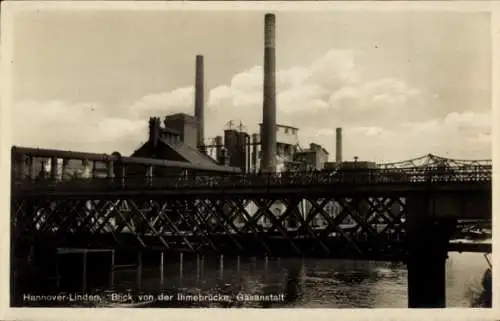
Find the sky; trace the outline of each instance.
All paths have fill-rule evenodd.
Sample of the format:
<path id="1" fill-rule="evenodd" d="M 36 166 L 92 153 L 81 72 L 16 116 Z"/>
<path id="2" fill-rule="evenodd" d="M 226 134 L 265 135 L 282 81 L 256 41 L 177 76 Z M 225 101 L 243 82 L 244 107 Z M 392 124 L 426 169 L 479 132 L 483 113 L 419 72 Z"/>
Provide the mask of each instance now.
<path id="1" fill-rule="evenodd" d="M 38 11 L 16 13 L 14 18 L 12 78 L 13 99 L 12 116 L 12 145 L 81 151 L 130 154 L 147 139 L 147 123 L 150 116 L 162 117 L 175 112 L 194 113 L 194 93 L 195 55 L 203 54 L 205 61 L 206 105 L 205 137 L 210 138 L 221 135 L 228 121 L 242 121 L 249 132 L 255 132 L 262 116 L 263 50 L 264 11 Z M 366 11 L 276 11 L 277 109 L 278 123 L 298 127 L 301 142 L 305 147 L 311 142 L 322 144 L 334 157 L 335 127 L 343 127 L 343 158 L 389 162 L 411 159 L 430 153 L 457 159 L 491 159 L 491 52 L 490 17 L 488 13 L 400 11 L 396 12 Z"/>

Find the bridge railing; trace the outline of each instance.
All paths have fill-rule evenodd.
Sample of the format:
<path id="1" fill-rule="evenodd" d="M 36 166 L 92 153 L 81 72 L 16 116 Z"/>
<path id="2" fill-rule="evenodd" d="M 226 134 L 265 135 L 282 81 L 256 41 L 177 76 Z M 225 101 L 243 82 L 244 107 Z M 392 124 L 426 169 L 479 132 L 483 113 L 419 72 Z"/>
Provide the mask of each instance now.
<path id="1" fill-rule="evenodd" d="M 17 180 L 12 182 L 14 191 L 33 190 L 31 189 L 48 190 L 54 189 L 63 190 L 122 189 L 185 189 L 208 188 L 274 187 L 285 186 L 289 187 L 331 185 L 354 185 L 369 184 L 373 185 L 388 184 L 438 184 L 491 182 L 491 167 L 482 166 L 471 168 L 455 168 L 451 170 L 440 170 L 425 168 L 386 169 L 366 169 L 327 171 L 270 173 L 251 173 L 237 174 L 231 173 L 204 175 L 187 175 L 164 177 L 129 176 L 118 178 L 98 178 L 67 180 L 52 180 L 48 179 L 28 180 Z"/>

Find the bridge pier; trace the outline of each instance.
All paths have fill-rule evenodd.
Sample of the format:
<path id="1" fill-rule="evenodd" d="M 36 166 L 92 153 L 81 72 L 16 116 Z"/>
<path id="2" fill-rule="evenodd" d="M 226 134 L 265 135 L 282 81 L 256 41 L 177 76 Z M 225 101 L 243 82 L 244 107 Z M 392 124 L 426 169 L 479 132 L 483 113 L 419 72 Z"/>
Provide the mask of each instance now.
<path id="1" fill-rule="evenodd" d="M 221 253 L 219 260 L 219 277 L 222 281 L 223 278 L 224 272 L 224 257 Z"/>
<path id="2" fill-rule="evenodd" d="M 408 308 L 444 308 L 446 304 L 445 264 L 447 256 L 447 248 L 443 243 L 439 244 L 439 234 L 441 229 L 434 225 L 435 222 L 429 221 L 415 229 L 411 232 L 420 235 L 414 239 L 410 247 L 409 257 L 407 261 L 408 277 Z"/>
<path id="3" fill-rule="evenodd" d="M 450 236 L 455 225 L 453 219 L 441 218 L 437 218 L 434 210 L 435 206 L 431 195 L 426 194 L 409 197 L 407 201 L 407 226 L 408 256 L 406 261 L 408 272 L 408 308 L 444 308 L 446 305 L 446 277 L 445 266 Z"/>
<path id="4" fill-rule="evenodd" d="M 163 250 L 160 254 L 160 286 L 163 287 L 164 283 L 164 254 Z"/>

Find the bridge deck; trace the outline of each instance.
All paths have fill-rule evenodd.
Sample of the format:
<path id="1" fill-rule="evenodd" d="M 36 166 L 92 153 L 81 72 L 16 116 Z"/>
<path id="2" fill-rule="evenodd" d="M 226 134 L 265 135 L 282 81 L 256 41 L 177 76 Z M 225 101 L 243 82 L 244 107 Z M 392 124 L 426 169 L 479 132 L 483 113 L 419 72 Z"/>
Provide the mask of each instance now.
<path id="1" fill-rule="evenodd" d="M 126 195 L 133 195 L 139 192 L 152 196 L 160 195 L 196 194 L 201 195 L 224 194 L 243 194 L 247 195 L 269 193 L 288 194 L 303 193 L 309 191 L 313 193 L 367 193 L 411 192 L 428 190 L 451 191 L 486 191 L 491 190 L 491 168 L 455 170 L 451 172 L 436 173 L 428 170 L 411 168 L 403 170 L 377 170 L 292 173 L 200 175 L 165 177 L 125 177 L 114 179 L 104 179 L 100 178 L 60 181 L 61 180 L 14 180 L 12 186 L 12 196 L 36 194 L 50 196 L 75 197 L 79 195 L 104 195 L 108 197 L 112 197 L 117 194 Z"/>

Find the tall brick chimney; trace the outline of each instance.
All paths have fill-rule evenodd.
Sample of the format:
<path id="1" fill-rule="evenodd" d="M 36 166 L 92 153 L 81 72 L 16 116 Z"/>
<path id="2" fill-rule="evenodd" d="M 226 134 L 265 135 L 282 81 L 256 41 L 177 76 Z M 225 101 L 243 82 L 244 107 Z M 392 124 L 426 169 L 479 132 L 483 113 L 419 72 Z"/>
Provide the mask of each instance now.
<path id="1" fill-rule="evenodd" d="M 341 164 L 343 156 L 342 155 L 342 128 L 336 128 L 336 162 Z"/>
<path id="2" fill-rule="evenodd" d="M 196 64 L 195 87 L 195 108 L 194 115 L 198 122 L 197 147 L 201 152 L 205 152 L 204 133 L 204 60 L 202 55 L 196 55 Z"/>
<path id="3" fill-rule="evenodd" d="M 276 89 L 275 78 L 276 74 L 275 39 L 275 14 L 265 14 L 265 26 L 264 35 L 265 39 L 264 46 L 264 77 L 263 100 L 263 114 L 261 135 L 262 147 L 262 170 L 276 172 L 277 137 L 276 136 Z"/>
<path id="4" fill-rule="evenodd" d="M 149 142 L 155 147 L 156 147 L 160 138 L 160 129 L 161 131 L 160 125 L 161 127 L 160 119 L 156 117 L 151 117 L 149 120 Z"/>

